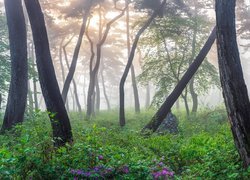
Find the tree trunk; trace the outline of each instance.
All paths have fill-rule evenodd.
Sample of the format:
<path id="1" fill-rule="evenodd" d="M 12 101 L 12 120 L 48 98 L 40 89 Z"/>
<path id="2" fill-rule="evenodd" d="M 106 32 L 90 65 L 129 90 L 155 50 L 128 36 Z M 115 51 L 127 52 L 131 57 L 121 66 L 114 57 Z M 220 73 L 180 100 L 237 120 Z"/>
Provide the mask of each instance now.
<path id="1" fill-rule="evenodd" d="M 193 104 L 192 109 L 192 113 L 196 113 L 198 108 L 198 96 L 194 89 L 194 76 L 190 81 L 189 88 L 192 99 Z M 195 19 L 195 25 L 193 34 L 192 47 L 192 54 L 190 60 L 190 64 L 193 62 L 191 62 L 195 57 L 196 44 L 197 28 L 197 20 Z M 195 6 L 195 17 L 197 16 L 197 10 Z"/>
<path id="2" fill-rule="evenodd" d="M 208 53 L 212 46 L 216 38 L 216 28 L 214 28 L 207 41 L 192 64 L 191 64 L 186 72 L 181 79 L 172 92 L 167 98 L 160 108 L 156 113 L 148 124 L 144 127 L 142 131 L 151 130 L 149 131 L 155 132 L 164 119 L 170 111 L 173 105 L 187 85 L 190 80 L 196 72 Z"/>
<path id="3" fill-rule="evenodd" d="M 33 100 L 32 91 L 30 86 L 30 82 L 28 79 L 28 100 L 29 104 L 27 105 L 29 105 L 28 109 L 28 113 L 31 114 L 33 113 L 34 108 L 33 104 Z"/>
<path id="4" fill-rule="evenodd" d="M 92 106 L 94 90 L 93 78 L 94 78 L 92 71 L 93 71 L 93 66 L 95 54 L 94 50 L 94 46 L 93 42 L 90 37 L 88 33 L 88 29 L 86 32 L 86 36 L 90 44 L 91 55 L 90 60 L 89 71 L 89 75 L 90 79 L 89 80 L 89 84 L 87 94 L 87 110 L 86 115 L 87 119 L 90 118 L 93 113 L 93 106 Z"/>
<path id="5" fill-rule="evenodd" d="M 106 90 L 105 83 L 104 79 L 103 72 L 101 72 L 102 84 L 103 88 L 103 92 L 106 102 L 108 111 L 109 110 L 111 110 L 110 104 Z"/>
<path id="6" fill-rule="evenodd" d="M 1 113 L 2 105 L 2 94 L 0 92 L 0 111 Z"/>
<path id="7" fill-rule="evenodd" d="M 34 103 L 36 111 L 38 108 L 39 110 L 38 100 L 38 96 L 37 98 L 38 93 L 37 90 L 36 77 L 32 77 L 34 78 L 32 79 L 34 91 L 33 90 L 34 96 Z M 34 50 L 34 45 L 32 41 L 31 48 L 31 52 L 32 68 L 35 73 L 36 71 L 35 63 Z"/>
<path id="8" fill-rule="evenodd" d="M 90 97 L 93 96 L 94 89 L 96 78 L 98 75 L 99 68 L 101 59 L 101 56 L 102 52 L 101 52 L 103 44 L 104 44 L 106 40 L 110 29 L 112 24 L 117 21 L 117 20 L 123 16 L 127 6 L 121 11 L 121 13 L 115 17 L 106 24 L 106 28 L 103 34 L 103 36 L 99 41 L 96 46 L 96 58 L 95 65 L 92 71 L 92 69 L 91 68 L 90 77 L 90 81 L 88 94 L 87 107 L 87 117 L 89 117 L 91 116 L 91 112 L 90 108 L 94 106 L 88 103 L 91 103 L 91 99 L 94 99 Z M 96 102 L 94 101 L 92 101 L 92 102 Z M 93 110 L 92 111 L 93 113 Z"/>
<path id="9" fill-rule="evenodd" d="M 146 86 L 146 94 L 145 107 L 146 109 L 150 107 L 150 87 L 149 82 Z"/>
<path id="10" fill-rule="evenodd" d="M 62 74 L 63 86 L 65 82 L 65 72 L 63 63 L 62 56 L 63 47 L 62 46 L 64 39 L 62 39 L 59 47 L 59 57 L 60 65 L 62 73 Z M 67 111 L 69 111 L 69 105 L 67 100 L 65 100 L 66 102 L 65 101 Z"/>
<path id="11" fill-rule="evenodd" d="M 219 63 L 220 77 L 225 103 L 234 139 L 235 144 L 245 167 L 249 166 L 250 162 L 250 104 L 246 87 L 243 76 L 238 49 L 236 38 L 235 19 L 235 0 L 216 0 L 216 9 L 217 31 L 217 43 Z"/>
<path id="12" fill-rule="evenodd" d="M 192 109 L 192 113 L 196 113 L 198 108 L 198 96 L 194 89 L 194 79 L 193 77 L 190 81 L 189 88 L 192 99 L 193 104 Z"/>
<path id="13" fill-rule="evenodd" d="M 95 106 L 96 112 L 97 114 L 100 110 L 100 89 L 99 84 L 98 77 L 96 77 L 96 82 L 95 86 L 96 90 L 96 102 L 95 100 L 96 104 L 96 108 Z"/>
<path id="14" fill-rule="evenodd" d="M 73 77 L 72 82 L 73 80 L 73 85 L 74 91 L 73 89 L 74 93 L 76 102 L 78 109 L 79 113 L 80 112 L 81 114 L 82 110 L 80 102 L 78 95 L 77 86 L 75 81 Z M 70 72 L 70 68 L 66 49 L 67 46 L 71 41 L 74 36 L 72 36 L 72 38 L 63 46 L 63 50 L 64 54 L 67 67 L 69 70 Z M 67 102 L 67 96 L 66 98 L 66 104 Z"/>
<path id="15" fill-rule="evenodd" d="M 190 114 L 189 105 L 188 106 L 187 92 L 185 92 L 185 95 L 181 95 L 182 99 L 183 99 L 186 111 L 187 116 L 191 115 Z"/>
<path id="16" fill-rule="evenodd" d="M 5 0 L 5 8 L 7 19 L 8 28 L 9 34 L 9 38 L 11 61 L 11 79 L 8 97 L 7 106 L 5 113 L 2 127 L 0 132 L 3 132 L 8 129 L 17 124 L 23 122 L 24 114 L 27 101 L 28 81 L 28 75 L 27 52 L 27 37 L 25 21 L 21 0 Z"/>
<path id="17" fill-rule="evenodd" d="M 133 64 L 131 66 L 131 74 L 132 84 L 134 95 L 135 111 L 136 113 L 140 113 L 140 106 L 138 90 L 135 76 L 135 72 Z M 129 17 L 130 19 L 129 14 L 129 0 L 125 0 L 128 7 L 127 6 L 126 15 L 126 27 L 127 43 L 127 52 L 129 58 L 130 52 L 130 31 L 129 22 L 130 24 Z"/>
<path id="18" fill-rule="evenodd" d="M 125 112 L 124 87 L 126 79 L 132 64 L 134 57 L 135 52 L 139 39 L 142 34 L 149 26 L 154 19 L 159 13 L 165 5 L 166 4 L 166 0 L 163 0 L 159 8 L 156 9 L 150 17 L 141 28 L 137 33 L 134 40 L 129 56 L 128 61 L 123 74 L 120 81 L 119 90 L 119 94 L 120 101 L 119 99 L 120 104 L 119 111 L 119 122 L 121 127 L 125 126 Z"/>
<path id="19" fill-rule="evenodd" d="M 73 78 L 75 71 L 77 63 L 79 53 L 82 42 L 83 36 L 85 32 L 87 20 L 89 15 L 89 11 L 90 11 L 92 5 L 92 1 L 90 0 L 86 3 L 89 3 L 89 5 L 86 9 L 84 13 L 81 27 L 78 39 L 74 52 L 72 60 L 67 77 L 66 78 L 63 88 L 62 95 L 62 97 L 65 104 L 67 96 L 69 90 L 70 84 Z"/>
<path id="20" fill-rule="evenodd" d="M 29 1 L 31 0 L 25 0 L 26 7 L 29 17 L 32 30 L 36 54 L 36 59 L 39 77 L 41 87 L 42 91 L 44 97 L 52 127 L 53 133 L 54 144 L 56 147 L 65 145 L 68 141 L 69 143 L 73 141 L 70 122 L 64 104 L 59 88 L 58 83 L 56 79 L 55 73 L 49 48 L 49 44 L 43 14 L 38 0 Z"/>

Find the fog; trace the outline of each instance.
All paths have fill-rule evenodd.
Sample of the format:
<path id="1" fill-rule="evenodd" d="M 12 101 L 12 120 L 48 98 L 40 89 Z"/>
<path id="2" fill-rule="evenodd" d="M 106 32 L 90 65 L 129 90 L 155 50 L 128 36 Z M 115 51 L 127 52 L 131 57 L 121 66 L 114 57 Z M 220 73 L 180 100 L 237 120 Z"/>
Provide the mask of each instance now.
<path id="1" fill-rule="evenodd" d="M 107 110 L 107 98 L 110 102 L 111 109 L 115 109 L 119 107 L 119 84 L 127 62 L 129 53 L 128 47 L 132 46 L 135 36 L 141 25 L 149 16 L 152 10 L 148 9 L 135 9 L 132 3 L 129 7 L 129 44 L 127 44 L 126 25 L 126 15 L 122 16 L 113 23 L 108 33 L 107 38 L 101 48 L 101 60 L 97 78 L 99 86 L 100 98 L 100 110 Z M 50 44 L 50 48 L 56 75 L 61 93 L 65 82 L 72 59 L 77 42 L 82 20 L 82 13 L 80 9 L 82 5 L 79 1 L 65 1 L 52 0 L 48 1 L 40 0 L 45 17 Z M 106 28 L 107 23 L 120 13 L 125 3 L 117 3 L 118 9 L 114 8 L 111 1 L 107 1 L 100 6 L 96 6 L 92 9 L 88 20 L 87 31 L 89 39 L 84 35 L 77 62 L 76 69 L 74 73 L 74 80 L 76 84 L 76 89 L 71 81 L 69 92 L 67 96 L 67 105 L 70 111 L 78 111 L 75 98 L 76 92 L 83 110 L 85 111 L 87 106 L 87 99 L 90 80 L 90 72 L 91 42 L 92 40 L 95 56 L 97 52 L 96 47 L 103 36 Z M 150 102 L 154 102 L 155 94 L 159 91 L 160 85 L 160 81 L 153 77 L 141 79 L 140 75 L 145 71 L 145 64 L 152 55 L 157 51 L 153 51 L 153 43 L 151 47 L 149 42 L 154 40 L 152 38 L 153 28 L 152 31 L 148 30 L 142 36 L 136 51 L 133 64 L 135 69 L 135 75 L 137 84 L 140 103 L 141 107 L 145 109 L 148 99 L 147 93 L 150 93 Z M 246 18 L 250 15 L 248 10 L 245 16 L 240 15 L 237 19 L 238 37 L 238 42 L 244 76 L 247 87 L 250 95 L 250 75 L 249 70 L 250 66 L 249 57 L 249 25 L 242 33 L 240 27 L 249 20 Z M 211 86 L 207 84 L 204 90 L 197 90 L 200 107 L 207 107 L 211 108 L 223 105 L 223 99 L 220 87 L 209 81 Z M 215 22 L 213 6 L 208 5 L 214 3 L 209 1 L 206 5 L 199 1 L 199 6 L 195 7 L 193 3 L 190 3 L 190 9 L 198 8 L 196 9 L 202 21 L 206 21 L 207 25 L 204 25 L 204 35 L 200 32 L 199 46 L 195 55 L 204 43 Z M 129 71 L 125 86 L 125 107 L 131 110 L 134 106 L 134 92 L 132 86 L 131 74 Z M 33 78 L 29 79 L 29 89 L 32 96 L 37 93 L 39 108 L 45 111 L 45 106 L 38 80 L 35 83 L 38 92 L 34 92 L 34 87 Z M 214 44 L 207 57 L 207 61 L 215 67 L 218 75 L 218 65 L 216 45 Z M 27 28 L 28 30 L 29 58 L 35 58 L 34 49 L 32 49 L 32 34 L 26 13 Z M 151 105 L 156 108 L 169 94 L 177 83 L 173 80 L 172 84 L 165 90 L 165 94 L 161 95 L 159 102 Z M 171 51 L 173 41 L 170 37 L 168 47 Z M 181 68 L 180 78 L 187 68 L 187 66 Z M 179 98 L 179 103 L 184 109 L 184 104 L 183 99 Z M 250 1 L 246 0 L 244 5 L 248 8 Z M 7 93 L 5 91 L 4 98 L 5 100 L 3 104 L 6 104 Z M 188 95 L 188 102 L 192 104 L 190 95 Z M 67 44 L 65 50 L 67 54 L 63 51 L 63 47 Z M 191 49 L 191 42 L 189 42 L 188 48 Z M 155 72 L 149 72 L 154 76 Z M 196 82 L 195 88 L 199 88 Z M 66 57 L 69 61 L 67 66 Z M 175 41 L 173 46 L 177 46 Z M 178 47 L 180 52 L 182 47 Z M 37 71 L 36 68 L 31 71 Z"/>

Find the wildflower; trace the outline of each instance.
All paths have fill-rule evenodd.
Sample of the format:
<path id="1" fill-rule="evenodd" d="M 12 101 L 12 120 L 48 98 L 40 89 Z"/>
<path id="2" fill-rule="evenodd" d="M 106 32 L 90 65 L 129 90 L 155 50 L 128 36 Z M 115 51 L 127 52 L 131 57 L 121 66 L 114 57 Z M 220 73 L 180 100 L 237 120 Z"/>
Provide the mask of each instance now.
<path id="1" fill-rule="evenodd" d="M 123 166 L 122 168 L 122 172 L 124 172 L 126 174 L 130 173 L 129 172 L 129 167 L 127 166 Z"/>
<path id="2" fill-rule="evenodd" d="M 161 162 L 157 165 L 162 166 L 165 164 L 162 162 Z"/>
<path id="3" fill-rule="evenodd" d="M 163 176 L 169 175 L 168 174 L 169 172 L 167 170 L 163 169 L 161 173 Z"/>
<path id="4" fill-rule="evenodd" d="M 99 155 L 98 158 L 99 160 L 103 160 L 105 158 L 101 155 Z"/>

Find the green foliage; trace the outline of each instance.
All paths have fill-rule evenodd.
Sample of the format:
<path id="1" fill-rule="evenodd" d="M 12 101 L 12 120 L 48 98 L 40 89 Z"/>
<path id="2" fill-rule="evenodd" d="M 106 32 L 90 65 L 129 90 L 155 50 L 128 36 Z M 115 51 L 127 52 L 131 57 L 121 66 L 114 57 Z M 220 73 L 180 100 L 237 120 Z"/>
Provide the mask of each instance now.
<path id="1" fill-rule="evenodd" d="M 195 58 L 203 45 L 208 35 L 209 27 L 209 23 L 201 15 L 191 18 L 184 17 L 179 15 L 170 15 L 154 22 L 154 23 L 142 39 L 140 49 L 146 54 L 143 60 L 142 72 L 139 76 L 138 79 L 141 84 L 146 84 L 151 81 L 156 86 L 157 90 L 154 96 L 153 105 L 160 106 L 166 97 L 174 88 Z M 198 95 L 204 95 L 213 86 L 219 86 L 219 82 L 218 73 L 215 67 L 205 59 L 203 63 L 194 76 L 193 88 Z M 189 92 L 189 86 L 187 86 L 185 91 Z"/>
<path id="2" fill-rule="evenodd" d="M 51 129 L 49 120 L 46 112 L 36 111 L 32 119 L 28 120 L 22 125 L 17 126 L 14 132 L 0 136 L 0 179 L 71 179 L 75 178 L 82 179 L 104 178 L 109 179 L 163 179 L 167 176 L 170 180 L 174 172 L 174 179 L 248 179 L 250 176 L 250 171 L 242 169 L 238 154 L 234 146 L 233 139 L 226 118 L 224 109 L 216 109 L 214 110 L 204 110 L 196 115 L 187 119 L 184 113 L 176 114 L 179 119 L 180 125 L 180 134 L 174 135 L 154 135 L 150 137 L 145 137 L 140 135 L 140 130 L 152 115 L 151 111 L 144 112 L 140 115 L 128 114 L 128 127 L 121 129 L 118 125 L 116 112 L 100 112 L 100 115 L 90 121 L 77 120 L 78 114 L 71 114 L 74 139 L 74 144 L 65 146 L 58 149 L 53 149 L 53 141 L 51 137 Z"/>

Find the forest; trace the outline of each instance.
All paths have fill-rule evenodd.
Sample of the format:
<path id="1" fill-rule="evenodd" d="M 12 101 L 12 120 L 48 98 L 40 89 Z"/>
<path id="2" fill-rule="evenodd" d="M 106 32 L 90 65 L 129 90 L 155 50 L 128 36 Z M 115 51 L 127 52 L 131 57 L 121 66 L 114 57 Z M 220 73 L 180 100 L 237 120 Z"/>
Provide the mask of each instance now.
<path id="1" fill-rule="evenodd" d="M 0 179 L 28 180 L 83 179 L 95 180 L 110 179 L 146 180 L 199 179 L 250 179 L 250 62 L 250 0 L 82 0 L 0 0 Z"/>

